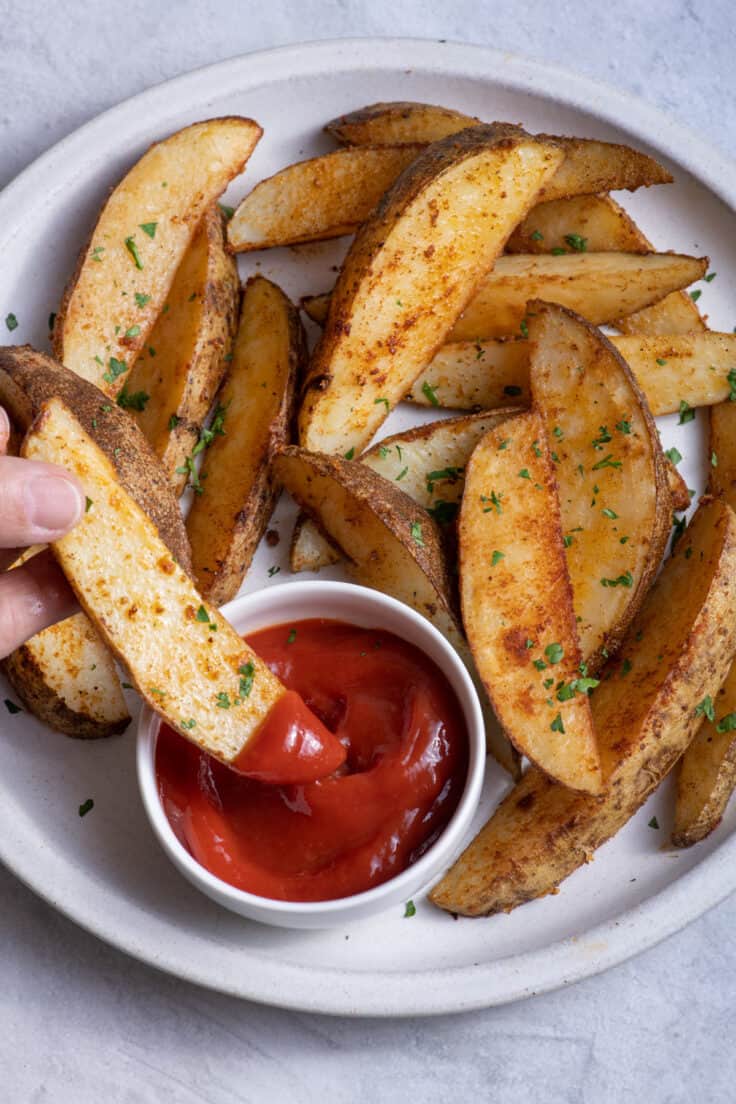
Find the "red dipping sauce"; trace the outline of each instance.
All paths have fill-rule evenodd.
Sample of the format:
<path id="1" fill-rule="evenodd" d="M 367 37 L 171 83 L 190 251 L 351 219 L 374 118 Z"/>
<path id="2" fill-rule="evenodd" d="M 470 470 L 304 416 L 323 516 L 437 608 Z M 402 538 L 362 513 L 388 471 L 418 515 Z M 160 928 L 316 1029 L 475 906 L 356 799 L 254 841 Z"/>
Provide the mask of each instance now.
<path id="1" fill-rule="evenodd" d="M 178 838 L 198 862 L 223 881 L 263 897 L 295 901 L 330 900 L 359 893 L 390 879 L 417 860 L 439 836 L 454 812 L 464 788 L 468 766 L 468 736 L 460 703 L 443 673 L 421 650 L 390 633 L 322 619 L 275 626 L 249 635 L 246 640 L 290 690 L 295 691 L 346 749 L 346 761 L 329 776 L 304 784 L 272 785 L 245 777 L 218 762 L 162 724 L 156 752 L 156 772 L 162 805 Z"/>

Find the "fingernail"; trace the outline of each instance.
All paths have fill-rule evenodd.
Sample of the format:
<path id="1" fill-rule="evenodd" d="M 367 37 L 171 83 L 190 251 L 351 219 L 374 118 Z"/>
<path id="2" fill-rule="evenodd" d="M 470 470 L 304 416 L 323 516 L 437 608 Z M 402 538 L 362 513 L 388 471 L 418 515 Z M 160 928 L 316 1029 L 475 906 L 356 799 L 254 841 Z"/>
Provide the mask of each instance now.
<path id="1" fill-rule="evenodd" d="M 10 424 L 8 415 L 4 408 L 0 406 L 0 440 L 5 440 L 9 437 L 10 431 Z"/>
<path id="2" fill-rule="evenodd" d="M 75 524 L 82 515 L 83 507 L 82 496 L 74 483 L 60 476 L 37 476 L 26 483 L 24 487 L 24 496 L 28 519 L 36 528 L 50 531 L 63 530 Z"/>

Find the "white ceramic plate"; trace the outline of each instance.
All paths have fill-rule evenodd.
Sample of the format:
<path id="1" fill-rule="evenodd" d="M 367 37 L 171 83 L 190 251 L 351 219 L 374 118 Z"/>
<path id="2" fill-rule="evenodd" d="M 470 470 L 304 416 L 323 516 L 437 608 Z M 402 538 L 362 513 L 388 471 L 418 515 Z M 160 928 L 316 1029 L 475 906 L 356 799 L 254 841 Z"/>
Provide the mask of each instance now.
<path id="1" fill-rule="evenodd" d="M 491 920 L 454 920 L 421 901 L 410 920 L 400 908 L 342 931 L 287 932 L 251 924 L 212 904 L 188 885 L 162 854 L 145 819 L 135 782 L 133 726 L 124 738 L 90 744 L 64 739 L 23 714 L 10 716 L 0 707 L 0 859 L 29 886 L 79 924 L 132 955 L 173 974 L 222 991 L 281 1006 L 344 1014 L 394 1015 L 456 1011 L 501 1003 L 572 982 L 621 961 L 678 929 L 736 888 L 736 806 L 710 840 L 684 853 L 666 850 L 671 814 L 668 787 L 662 789 L 591 865 L 573 875 L 556 895 Z M 662 157 L 675 172 L 677 184 L 625 197 L 625 203 L 659 248 L 710 254 L 718 279 L 703 286 L 701 303 L 715 328 L 731 331 L 736 321 L 736 168 L 662 114 L 607 87 L 556 69 L 483 48 L 405 40 L 360 40 L 313 44 L 242 57 L 172 80 L 104 114 L 46 153 L 0 196 L 0 328 L 8 311 L 16 314 L 20 327 L 2 338 L 47 346 L 47 321 L 104 195 L 152 140 L 199 118 L 234 113 L 253 116 L 266 133 L 242 179 L 227 193 L 231 203 L 260 178 L 298 158 L 330 149 L 320 126 L 338 113 L 378 100 L 411 99 L 447 104 L 483 118 L 522 121 L 533 129 L 632 141 Z M 329 287 L 343 243 L 251 255 L 242 265 L 242 274 L 259 269 L 297 295 Z M 704 413 L 686 427 L 675 427 L 676 418 L 660 419 L 663 440 L 679 447 L 690 487 L 704 487 Z M 282 506 L 277 523 L 283 538 L 278 548 L 259 550 L 246 589 L 285 580 L 290 511 Z M 506 788 L 500 772 L 491 769 L 481 818 Z M 418 416 L 402 411 L 392 417 L 390 431 Z M 94 810 L 80 820 L 78 805 L 93 796 Z M 269 581 L 268 568 L 275 563 L 282 571 Z M 662 829 L 647 827 L 655 812 Z"/>

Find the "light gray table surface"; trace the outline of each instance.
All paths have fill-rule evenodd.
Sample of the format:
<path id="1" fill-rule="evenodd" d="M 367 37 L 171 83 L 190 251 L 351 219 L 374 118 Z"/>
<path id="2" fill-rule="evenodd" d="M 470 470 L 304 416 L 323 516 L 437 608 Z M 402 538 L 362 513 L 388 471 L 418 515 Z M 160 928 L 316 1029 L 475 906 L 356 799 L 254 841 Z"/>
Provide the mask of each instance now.
<path id="1" fill-rule="evenodd" d="M 383 1102 L 476 1100 L 554 1104 L 722 1102 L 736 1100 L 736 896 L 666 942 L 606 974 L 561 991 L 487 1012 L 425 1020 L 353 1021 L 283 1012 L 216 995 L 159 974 L 115 952 L 52 911 L 5 871 L 0 871 L 0 1101 L 89 1104 L 280 1102 Z M 669 111 L 731 156 L 736 155 L 736 11 L 731 0 L 619 0 L 615 3 L 533 0 L 445 0 L 357 3 L 341 0 L 237 4 L 234 0 L 163 0 L 50 1 L 0 0 L 0 187 L 53 143 L 102 110 L 153 84 L 194 67 L 252 50 L 310 39 L 387 34 L 451 39 L 490 45 L 562 65 L 617 85 Z"/>

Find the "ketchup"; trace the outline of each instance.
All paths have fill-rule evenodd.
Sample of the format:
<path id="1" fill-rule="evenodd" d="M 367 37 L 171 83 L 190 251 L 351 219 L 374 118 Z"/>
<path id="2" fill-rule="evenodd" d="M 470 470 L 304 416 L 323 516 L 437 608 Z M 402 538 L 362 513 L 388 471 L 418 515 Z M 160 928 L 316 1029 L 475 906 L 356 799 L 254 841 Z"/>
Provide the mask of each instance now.
<path id="1" fill-rule="evenodd" d="M 386 881 L 417 860 L 440 835 L 458 804 L 468 772 L 468 737 L 460 705 L 444 674 L 421 650 L 389 633 L 321 619 L 271 627 L 248 636 L 248 642 L 294 695 L 284 695 L 279 723 L 288 729 L 294 719 L 288 703 L 302 701 L 339 740 L 347 756 L 332 774 L 317 780 L 280 786 L 252 779 L 223 765 L 163 725 L 158 740 L 156 767 L 161 802 L 174 831 L 196 860 L 226 883 L 265 897 L 296 901 L 328 900 L 358 893 Z M 263 770 L 268 770 L 267 746 L 263 744 Z"/>

